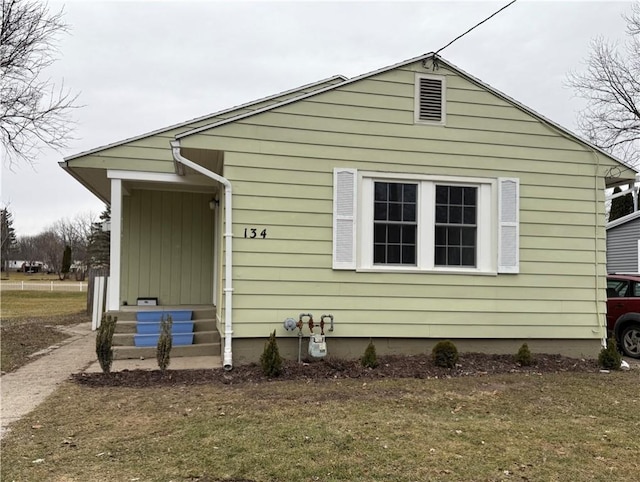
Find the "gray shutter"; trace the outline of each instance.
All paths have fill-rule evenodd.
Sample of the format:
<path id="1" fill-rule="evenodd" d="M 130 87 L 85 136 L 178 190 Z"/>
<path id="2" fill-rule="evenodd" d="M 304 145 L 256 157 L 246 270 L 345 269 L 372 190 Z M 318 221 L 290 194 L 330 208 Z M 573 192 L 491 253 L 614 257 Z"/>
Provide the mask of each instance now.
<path id="1" fill-rule="evenodd" d="M 499 190 L 498 202 L 499 217 L 498 222 L 499 226 L 498 247 L 498 273 L 519 273 L 519 178 L 498 178 Z"/>
<path id="2" fill-rule="evenodd" d="M 357 169 L 334 168 L 334 193 L 333 216 L 333 269 L 343 269 L 354 270 L 356 266 L 356 223 L 357 201 Z"/>

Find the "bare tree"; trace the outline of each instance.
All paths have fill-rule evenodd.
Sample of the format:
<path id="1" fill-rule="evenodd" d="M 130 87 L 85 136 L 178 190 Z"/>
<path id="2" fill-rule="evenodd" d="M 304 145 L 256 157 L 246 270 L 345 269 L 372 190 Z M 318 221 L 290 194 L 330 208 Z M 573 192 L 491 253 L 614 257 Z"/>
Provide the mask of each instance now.
<path id="1" fill-rule="evenodd" d="M 62 261 L 65 245 L 63 239 L 51 228 L 33 237 L 37 251 L 41 257 L 48 270 L 56 273 L 61 281 L 65 278 L 62 272 Z"/>
<path id="2" fill-rule="evenodd" d="M 63 11 L 51 14 L 45 2 L 26 0 L 2 0 L 2 17 L 0 23 L 0 137 L 5 155 L 5 162 L 10 168 L 20 161 L 32 164 L 35 156 L 46 146 L 58 149 L 66 148 L 73 125 L 69 115 L 78 96 L 73 95 L 61 85 L 57 87 L 46 75 L 46 69 L 55 62 L 57 50 L 56 36 L 69 30 L 63 19 Z"/>
<path id="3" fill-rule="evenodd" d="M 569 85 L 576 89 L 578 96 L 588 100 L 588 105 L 578 118 L 578 126 L 591 142 L 634 165 L 640 161 L 640 3 L 634 3 L 630 14 L 623 16 L 627 22 L 627 39 L 622 47 L 602 38 L 593 39 L 591 56 L 587 60 L 585 72 L 570 72 L 568 80 Z"/>
<path id="4" fill-rule="evenodd" d="M 89 263 L 89 245 L 91 230 L 95 217 L 92 213 L 78 214 L 72 219 L 60 219 L 49 229 L 57 235 L 63 245 L 71 248 L 73 255 L 73 266 L 76 278 L 79 282 L 84 280 Z"/>

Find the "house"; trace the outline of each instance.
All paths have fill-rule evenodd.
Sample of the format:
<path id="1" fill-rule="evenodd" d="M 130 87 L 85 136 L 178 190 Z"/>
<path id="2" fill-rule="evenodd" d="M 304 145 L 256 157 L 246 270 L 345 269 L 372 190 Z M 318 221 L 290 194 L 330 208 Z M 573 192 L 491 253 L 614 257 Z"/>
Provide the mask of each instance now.
<path id="1" fill-rule="evenodd" d="M 514 353 L 524 341 L 535 351 L 594 357 L 605 335 L 605 188 L 633 181 L 637 172 L 613 157 L 434 54 L 426 54 L 350 79 L 338 76 L 201 118 L 66 158 L 61 166 L 111 207 L 111 276 L 107 310 L 122 315 L 149 296 L 165 307 L 210 306 L 220 335 L 224 367 L 259 359 L 269 332 L 276 330 L 282 354 L 294 358 L 298 350 L 298 330 L 287 331 L 282 322 L 302 320 L 306 345 L 308 315 L 333 315 L 334 331 L 325 330 L 329 354 L 357 358 L 372 338 L 379 353 L 416 353 L 428 351 L 441 338 L 453 339 L 460 350 Z"/>
<path id="2" fill-rule="evenodd" d="M 614 220 L 606 224 L 607 273 L 640 273 L 640 210 Z"/>

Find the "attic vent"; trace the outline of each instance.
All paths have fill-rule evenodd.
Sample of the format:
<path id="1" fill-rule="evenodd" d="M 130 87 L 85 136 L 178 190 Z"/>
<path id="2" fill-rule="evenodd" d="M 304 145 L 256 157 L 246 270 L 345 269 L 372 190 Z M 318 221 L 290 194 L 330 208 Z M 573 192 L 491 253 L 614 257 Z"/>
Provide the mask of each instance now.
<path id="1" fill-rule="evenodd" d="M 445 119 L 444 106 L 444 77 L 436 76 L 416 75 L 415 110 L 415 119 L 416 123 L 434 123 L 443 124 Z"/>

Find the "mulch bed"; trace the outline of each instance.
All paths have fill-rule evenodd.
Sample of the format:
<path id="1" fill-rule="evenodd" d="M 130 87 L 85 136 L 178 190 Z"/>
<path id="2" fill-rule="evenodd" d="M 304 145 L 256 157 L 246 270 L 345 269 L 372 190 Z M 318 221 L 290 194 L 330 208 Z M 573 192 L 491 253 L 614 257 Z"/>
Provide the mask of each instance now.
<path id="1" fill-rule="evenodd" d="M 514 362 L 513 355 L 491 355 L 476 353 L 466 353 L 461 355 L 455 368 L 451 369 L 436 367 L 430 355 L 404 356 L 390 356 L 378 357 L 379 366 L 374 369 L 364 368 L 358 360 L 327 359 L 299 365 L 296 361 L 284 361 L 282 374 L 274 380 L 264 376 L 258 363 L 234 367 L 230 372 L 221 369 L 169 370 L 164 374 L 157 370 L 126 370 L 109 374 L 99 373 L 80 373 L 72 376 L 74 381 L 83 385 L 95 387 L 129 387 L 136 388 L 166 386 L 215 384 L 236 385 L 240 384 L 270 382 L 277 380 L 373 379 L 398 378 L 416 378 L 420 379 L 460 377 L 510 373 L 527 373 L 534 374 L 568 372 L 598 372 L 597 360 L 568 358 L 560 355 L 538 354 L 534 355 L 534 364 L 530 366 L 521 366 Z"/>

